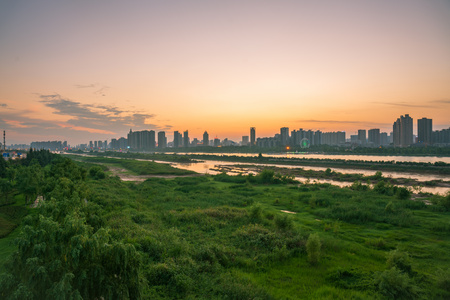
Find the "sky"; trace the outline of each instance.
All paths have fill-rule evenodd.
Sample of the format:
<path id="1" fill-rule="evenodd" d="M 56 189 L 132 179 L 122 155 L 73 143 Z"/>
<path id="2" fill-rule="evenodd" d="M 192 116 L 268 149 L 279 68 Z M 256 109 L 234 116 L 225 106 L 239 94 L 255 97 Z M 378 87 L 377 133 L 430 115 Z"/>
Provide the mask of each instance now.
<path id="1" fill-rule="evenodd" d="M 165 131 L 171 142 L 174 129 L 181 132 L 189 129 L 189 137 L 200 139 L 205 130 L 214 138 L 240 140 L 243 135 L 249 135 L 249 127 L 256 127 L 256 137 L 272 136 L 282 128 L 330 131 L 346 131 L 348 137 L 359 129 L 377 128 L 391 133 L 393 123 L 400 115 L 409 114 L 414 120 L 415 134 L 418 119 L 425 117 L 433 119 L 433 130 L 450 128 L 450 0 L 317 0 L 237 1 L 191 0 L 131 1 L 99 0 L 0 0 L 0 130 L 6 130 L 7 144 L 29 143 L 33 141 L 66 140 L 72 145 L 126 136 L 128 131 L 148 130 Z"/>

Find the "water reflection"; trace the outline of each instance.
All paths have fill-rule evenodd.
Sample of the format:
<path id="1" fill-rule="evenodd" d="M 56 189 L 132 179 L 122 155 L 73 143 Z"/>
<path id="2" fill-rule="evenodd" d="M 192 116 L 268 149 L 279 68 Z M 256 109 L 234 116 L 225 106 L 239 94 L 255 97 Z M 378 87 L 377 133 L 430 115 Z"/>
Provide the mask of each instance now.
<path id="1" fill-rule="evenodd" d="M 295 158 L 302 159 L 300 158 L 313 159 L 340 159 L 344 160 L 367 161 L 381 161 L 388 162 L 386 161 L 405 162 L 421 162 L 430 163 L 441 162 L 450 163 L 450 157 L 424 156 L 393 156 L 371 155 L 338 155 L 324 154 L 302 153 L 276 153 L 272 154 L 261 154 L 265 157 L 284 158 Z M 234 156 L 249 157 L 255 157 L 259 154 L 251 153 L 176 153 L 179 154 L 184 155 L 188 154 L 193 155 L 197 154 L 202 155 Z"/>
<path id="2" fill-rule="evenodd" d="M 241 168 L 231 167 L 238 164 L 244 166 L 250 166 L 254 165 L 259 166 L 269 166 L 283 168 L 299 168 L 301 167 L 297 166 L 270 164 L 242 163 L 212 160 L 209 160 L 197 163 L 170 163 L 172 166 L 183 169 L 194 171 L 198 173 L 215 175 L 221 172 L 216 170 L 216 166 L 230 166 L 230 171 L 226 171 L 231 175 L 236 174 L 241 174 L 246 175 L 253 172 Z M 407 178 L 416 179 L 420 181 L 441 180 L 449 180 L 448 176 L 435 175 L 393 172 L 383 172 L 383 176 L 395 178 Z M 326 179 L 310 179 L 301 176 L 296 176 L 295 179 L 303 183 L 309 180 L 311 182 L 328 183 L 342 187 L 350 186 L 353 182 L 345 182 Z M 333 171 L 349 174 L 356 174 L 354 173 L 362 174 L 367 176 L 374 175 L 376 171 L 370 170 L 357 170 L 332 168 Z M 422 187 L 420 191 L 434 193 L 445 194 L 450 191 L 450 187 Z M 306 170 L 327 170 L 323 167 L 316 167 L 302 166 L 302 168 Z M 162 163 L 166 163 L 168 162 L 156 161 Z"/>

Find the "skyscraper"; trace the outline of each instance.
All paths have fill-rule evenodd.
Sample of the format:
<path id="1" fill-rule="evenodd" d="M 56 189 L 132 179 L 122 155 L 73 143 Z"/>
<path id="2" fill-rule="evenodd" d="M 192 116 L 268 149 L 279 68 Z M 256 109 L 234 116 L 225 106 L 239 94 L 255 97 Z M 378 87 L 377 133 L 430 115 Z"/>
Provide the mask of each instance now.
<path id="1" fill-rule="evenodd" d="M 256 144 L 255 145 L 256 141 L 256 134 L 255 127 L 251 127 L 250 130 L 250 146 L 255 146 Z"/>
<path id="2" fill-rule="evenodd" d="M 401 116 L 394 122 L 393 127 L 393 138 L 394 146 L 397 147 L 405 147 L 409 146 L 414 143 L 413 142 L 413 119 L 408 115 L 410 114 L 405 114 L 405 116 Z"/>
<path id="3" fill-rule="evenodd" d="M 188 130 L 186 130 L 185 132 L 184 130 L 183 137 L 183 145 L 185 148 L 189 147 L 190 143 L 189 135 L 188 134 Z"/>
<path id="4" fill-rule="evenodd" d="M 164 131 L 160 131 L 159 133 L 158 131 L 158 148 L 166 148 L 167 144 L 167 142 L 166 138 L 165 133 Z"/>
<path id="5" fill-rule="evenodd" d="M 423 119 L 418 119 L 418 143 L 428 145 L 432 144 L 432 119 L 422 118 Z"/>
<path id="6" fill-rule="evenodd" d="M 249 144 L 249 136 L 242 136 L 242 138 L 241 145 L 244 146 L 248 146 Z"/>
<path id="7" fill-rule="evenodd" d="M 362 129 L 361 129 L 359 130 L 358 131 L 358 140 L 361 145 L 365 145 L 367 140 L 366 139 L 366 130 Z"/>
<path id="8" fill-rule="evenodd" d="M 288 145 L 289 139 L 289 129 L 288 127 L 284 127 L 280 129 L 280 138 L 281 146 L 285 146 Z"/>
<path id="9" fill-rule="evenodd" d="M 182 147 L 183 145 L 183 138 L 182 134 L 177 131 L 174 131 L 173 143 L 173 147 L 175 148 Z"/>
<path id="10" fill-rule="evenodd" d="M 370 129 L 368 132 L 368 141 L 370 145 L 376 147 L 380 146 L 381 142 L 380 135 L 380 129 Z"/>
<path id="11" fill-rule="evenodd" d="M 209 146 L 209 136 L 206 130 L 203 135 L 203 146 Z"/>

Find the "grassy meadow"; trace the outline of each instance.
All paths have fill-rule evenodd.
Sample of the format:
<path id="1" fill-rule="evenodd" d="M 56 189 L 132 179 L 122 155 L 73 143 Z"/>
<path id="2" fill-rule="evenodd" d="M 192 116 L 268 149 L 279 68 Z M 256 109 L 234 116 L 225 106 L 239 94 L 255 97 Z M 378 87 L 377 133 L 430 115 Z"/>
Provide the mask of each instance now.
<path id="1" fill-rule="evenodd" d="M 84 201 L 79 201 L 83 211 L 89 208 L 86 218 L 93 231 L 107 229 L 112 239 L 133 246 L 139 259 L 139 297 L 146 299 L 450 299 L 450 200 L 450 196 L 429 196 L 419 199 L 411 199 L 411 193 L 406 189 L 382 182 L 371 188 L 356 182 L 350 188 L 341 188 L 327 184 L 301 184 L 267 169 L 257 175 L 241 176 L 230 176 L 226 174 L 170 178 L 151 178 L 139 183 L 122 181 L 116 176 L 100 175 L 95 163 L 118 165 L 139 175 L 148 162 L 118 159 L 88 157 L 78 165 L 89 169 L 83 185 Z M 9 242 L 19 234 L 16 229 L 9 235 L 0 239 L 0 257 L 4 258 L 15 249 Z M 0 207 L 0 222 L 17 222 L 20 212 Z M 152 164 L 153 174 L 167 169 L 167 165 Z M 49 212 L 48 207 L 38 213 Z M 50 191 L 48 195 L 60 195 Z"/>
<path id="2" fill-rule="evenodd" d="M 241 176 L 222 175 L 188 178 L 165 179 L 153 178 L 139 184 L 121 182 L 114 177 L 90 183 L 96 197 L 94 201 L 103 207 L 105 222 L 119 238 L 133 244 L 141 252 L 144 263 L 143 275 L 146 280 L 146 295 L 150 298 L 169 299 L 173 298 L 288 299 L 361 299 L 385 297 L 406 298 L 446 298 L 450 293 L 442 287 L 449 278 L 450 256 L 450 216 L 441 199 L 429 199 L 441 204 L 431 205 L 372 190 L 355 185 L 353 189 L 344 189 L 324 184 L 301 185 L 277 182 L 271 178 L 267 181 Z M 312 263 L 308 258 L 307 243 L 311 234 L 318 234 L 320 245 L 318 262 Z M 396 253 L 409 265 L 408 273 L 390 274 L 396 265 L 387 259 Z M 398 292 L 384 291 L 389 284 L 397 285 L 399 280 L 403 284 Z"/>

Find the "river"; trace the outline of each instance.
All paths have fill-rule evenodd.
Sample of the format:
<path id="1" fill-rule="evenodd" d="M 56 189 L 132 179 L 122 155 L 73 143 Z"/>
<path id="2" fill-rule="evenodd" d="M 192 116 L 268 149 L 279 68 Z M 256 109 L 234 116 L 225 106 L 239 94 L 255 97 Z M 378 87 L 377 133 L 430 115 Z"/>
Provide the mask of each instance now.
<path id="1" fill-rule="evenodd" d="M 323 159 L 339 159 L 344 160 L 367 161 L 385 161 L 406 162 L 421 162 L 430 163 L 441 162 L 450 163 L 450 157 L 426 156 L 393 156 L 371 155 L 335 155 L 327 154 L 305 153 L 296 153 L 291 152 L 287 153 L 278 153 L 268 154 L 264 153 L 261 155 L 265 157 L 284 158 L 290 158 Z M 251 157 L 259 156 L 258 154 L 252 153 L 197 153 L 193 152 L 187 153 L 179 153 L 165 152 L 168 154 L 193 155 L 197 154 L 202 155 L 234 156 Z"/>
<path id="2" fill-rule="evenodd" d="M 213 170 L 216 166 L 249 165 L 270 166 L 284 168 L 302 168 L 306 170 L 326 170 L 326 167 L 288 165 L 282 164 L 268 164 L 248 163 L 213 160 L 207 160 L 196 163 L 181 163 L 162 161 L 155 161 L 161 163 L 168 163 L 175 167 L 193 171 L 202 174 L 209 174 L 213 175 L 220 172 Z M 307 154 L 304 156 L 294 156 L 299 158 L 303 157 L 308 158 L 319 158 L 365 160 L 378 161 L 382 160 L 387 161 L 392 161 L 393 156 L 383 156 L 333 155 Z M 424 174 L 400 172 L 383 172 L 383 176 L 395 178 L 407 178 L 416 179 L 420 181 L 442 180 L 446 181 L 449 180 L 448 176 L 428 174 Z M 442 161 L 450 163 L 450 158 L 444 157 L 397 156 L 395 156 L 395 161 L 403 161 L 402 159 L 410 159 L 404 161 L 424 162 L 428 159 L 426 162 L 433 162 Z M 308 179 L 311 182 L 328 183 L 342 187 L 349 186 L 353 183 L 332 180 L 320 179 L 309 179 L 305 177 L 296 176 L 295 179 L 301 182 L 306 182 Z M 366 176 L 374 175 L 376 171 L 359 169 L 355 170 L 352 169 L 330 168 L 334 171 L 349 174 L 362 174 Z M 450 187 L 422 187 L 420 191 L 444 195 L 450 191 Z M 200 154 L 219 155 L 230 156 L 234 155 L 247 156 L 255 156 L 255 154 L 225 153 L 197 153 Z M 245 174 L 252 173 L 238 168 L 234 168 L 228 173 L 237 174 L 241 173 Z M 291 157 L 290 154 L 272 154 L 263 156 L 280 157 Z M 146 159 L 135 159 L 145 161 L 154 161 Z M 91 156 L 86 154 L 77 154 L 83 156 Z M 121 158 L 119 157 L 108 157 L 111 158 Z"/>
<path id="3" fill-rule="evenodd" d="M 264 166 L 269 166 L 283 168 L 302 168 L 306 170 L 326 170 L 326 167 L 319 167 L 301 166 L 278 164 L 239 163 L 235 162 L 212 160 L 207 160 L 197 163 L 178 163 L 170 162 L 171 165 L 178 168 L 194 171 L 198 173 L 215 175 L 220 172 L 215 170 L 215 166 L 229 166 L 236 165 L 249 166 L 253 165 Z M 422 174 L 399 172 L 383 172 L 383 176 L 395 178 L 407 178 L 416 179 L 420 181 L 441 180 L 449 180 L 448 176 L 426 174 Z M 374 175 L 376 171 L 370 170 L 356 170 L 348 169 L 332 168 L 333 171 L 349 174 L 362 174 L 367 176 Z M 422 187 L 420 191 L 436 194 L 441 194 L 443 195 L 450 191 L 450 187 Z M 346 182 L 331 180 L 310 178 L 310 182 L 328 183 L 342 187 L 346 186 L 350 186 L 353 182 Z M 231 174 L 237 174 L 241 173 L 245 174 L 252 173 L 238 168 L 233 168 L 228 172 Z M 295 179 L 301 182 L 305 182 L 309 179 L 305 177 L 296 176 Z M 157 161 L 155 162 L 168 163 L 161 161 Z"/>

